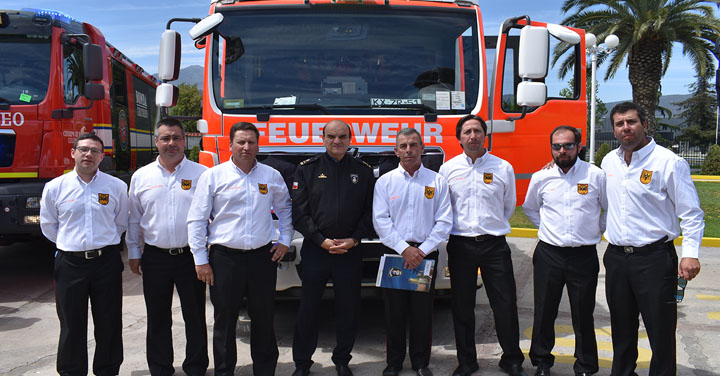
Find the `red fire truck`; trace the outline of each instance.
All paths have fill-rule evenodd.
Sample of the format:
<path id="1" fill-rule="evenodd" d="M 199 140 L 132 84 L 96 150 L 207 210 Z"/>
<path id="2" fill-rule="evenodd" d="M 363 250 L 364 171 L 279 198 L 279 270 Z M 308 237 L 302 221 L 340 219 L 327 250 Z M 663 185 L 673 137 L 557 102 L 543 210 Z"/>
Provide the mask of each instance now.
<path id="1" fill-rule="evenodd" d="M 95 132 L 105 143 L 105 156 L 100 166 L 103 171 L 122 177 L 152 160 L 152 134 L 158 111 L 153 100 L 158 81 L 108 43 L 98 28 L 56 11 L 33 9 L 0 10 L 0 91 L 0 245 L 41 235 L 39 225 L 39 203 L 44 184 L 51 179 L 71 170 L 74 164 L 70 153 L 74 139 L 82 133 Z"/>
<path id="2" fill-rule="evenodd" d="M 323 125 L 331 119 L 344 119 L 352 128 L 351 152 L 373 166 L 377 177 L 398 164 L 393 151 L 396 133 L 403 127 L 415 127 L 423 136 L 426 149 L 423 165 L 436 170 L 445 161 L 462 152 L 455 135 L 456 121 L 467 114 L 476 114 L 489 121 L 488 149 L 514 166 L 517 180 L 518 204 L 522 203 L 531 174 L 551 158 L 548 143 L 550 130 L 561 124 L 577 127 L 585 134 L 586 124 L 584 32 L 519 16 L 502 21 L 498 36 L 484 36 L 480 5 L 474 0 L 214 0 L 205 19 L 174 19 L 169 22 L 195 22 L 189 33 L 197 48 L 205 50 L 205 74 L 202 117 L 197 128 L 204 134 L 200 162 L 210 166 L 229 160 L 229 128 L 238 121 L 252 122 L 260 129 L 261 160 L 289 172 L 298 162 L 324 149 L 320 138 Z M 181 35 L 166 29 L 161 42 L 159 78 L 169 82 L 178 78 Z M 561 42 L 573 46 L 560 59 L 573 61 L 573 85 L 561 96 L 560 89 L 549 82 L 558 74 L 549 70 L 549 51 Z M 278 274 L 278 290 L 300 285 L 296 270 L 302 267 L 297 250 L 303 240 L 297 237 L 283 265 L 290 272 Z M 172 106 L 177 97 L 175 87 L 165 82 L 158 88 L 157 105 Z M 368 261 L 382 251 L 363 241 Z M 368 283 L 372 282 L 378 265 L 368 262 Z M 439 272 L 438 289 L 449 287 L 446 276 Z M 441 259 L 438 267 L 443 271 L 446 259 Z"/>

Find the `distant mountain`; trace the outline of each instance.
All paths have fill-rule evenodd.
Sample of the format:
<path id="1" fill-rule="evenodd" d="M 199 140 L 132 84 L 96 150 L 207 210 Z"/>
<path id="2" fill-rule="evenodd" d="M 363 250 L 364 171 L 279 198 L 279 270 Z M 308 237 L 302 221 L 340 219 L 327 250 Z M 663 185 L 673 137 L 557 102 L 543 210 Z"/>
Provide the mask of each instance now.
<path id="1" fill-rule="evenodd" d="M 660 97 L 659 104 L 661 106 L 669 109 L 672 113 L 672 118 L 662 120 L 661 122 L 674 126 L 681 125 L 682 119 L 680 118 L 681 108 L 675 104 L 683 101 L 692 96 L 689 94 L 675 94 L 673 95 L 664 95 Z M 614 102 L 606 102 L 605 104 L 609 112 L 603 117 L 602 131 L 611 131 L 609 120 L 609 114 L 611 109 L 617 104 L 623 101 L 618 101 Z"/>
<path id="2" fill-rule="evenodd" d="M 180 69 L 179 76 L 178 80 L 171 82 L 175 85 L 186 84 L 192 85 L 195 84 L 201 92 L 203 90 L 203 86 L 204 78 L 203 80 L 204 71 L 203 67 L 199 65 L 192 65 L 187 67 Z M 157 73 L 153 75 L 157 78 Z"/>

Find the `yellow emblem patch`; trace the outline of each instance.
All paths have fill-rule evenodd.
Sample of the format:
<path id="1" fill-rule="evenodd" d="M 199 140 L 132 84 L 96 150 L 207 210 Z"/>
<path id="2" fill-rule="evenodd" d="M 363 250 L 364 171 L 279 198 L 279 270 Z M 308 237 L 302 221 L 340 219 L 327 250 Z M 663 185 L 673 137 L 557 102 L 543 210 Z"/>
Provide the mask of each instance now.
<path id="1" fill-rule="evenodd" d="M 258 186 L 259 188 L 259 192 L 264 195 L 268 193 L 268 189 L 267 184 L 260 184 L 259 182 Z"/>
<path id="2" fill-rule="evenodd" d="M 109 202 L 109 194 L 99 193 L 98 194 L 98 202 L 102 205 L 107 205 Z"/>
<path id="3" fill-rule="evenodd" d="M 486 184 L 491 184 L 493 181 L 493 173 L 483 173 L 483 182 Z"/>
<path id="4" fill-rule="evenodd" d="M 588 184 L 577 184 L 577 190 L 578 194 L 582 195 L 586 195 L 588 192 Z"/>
<path id="5" fill-rule="evenodd" d="M 192 186 L 192 180 L 188 180 L 182 179 L 181 182 L 181 188 L 184 190 L 190 190 Z"/>
<path id="6" fill-rule="evenodd" d="M 435 187 L 433 187 L 425 186 L 425 196 L 427 199 L 431 199 L 434 197 Z"/>
<path id="7" fill-rule="evenodd" d="M 643 170 L 640 177 L 640 179 L 641 183 L 645 184 L 649 184 L 651 181 L 653 173 L 653 171 Z"/>

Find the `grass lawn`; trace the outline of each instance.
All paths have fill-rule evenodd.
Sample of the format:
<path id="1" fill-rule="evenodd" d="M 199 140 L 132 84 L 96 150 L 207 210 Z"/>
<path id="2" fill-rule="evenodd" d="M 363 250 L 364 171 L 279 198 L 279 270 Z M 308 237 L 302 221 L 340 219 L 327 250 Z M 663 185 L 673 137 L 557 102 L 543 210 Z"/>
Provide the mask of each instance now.
<path id="1" fill-rule="evenodd" d="M 696 182 L 695 185 L 700 199 L 701 207 L 705 213 L 705 223 L 706 225 L 704 235 L 706 237 L 720 237 L 720 183 L 710 182 Z M 517 207 L 510 221 L 511 227 L 528 228 L 535 228 L 523 211 L 522 207 Z"/>

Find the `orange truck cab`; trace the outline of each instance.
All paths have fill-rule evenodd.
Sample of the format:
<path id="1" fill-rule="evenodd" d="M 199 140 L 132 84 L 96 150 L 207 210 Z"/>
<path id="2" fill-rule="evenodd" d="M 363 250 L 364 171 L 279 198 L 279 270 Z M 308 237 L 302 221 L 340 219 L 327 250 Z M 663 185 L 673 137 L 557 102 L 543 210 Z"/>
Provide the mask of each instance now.
<path id="1" fill-rule="evenodd" d="M 104 171 L 126 178 L 137 167 L 152 161 L 152 131 L 158 112 L 153 100 L 158 81 L 107 42 L 100 30 L 60 12 L 38 9 L 0 10 L 0 90 L 0 244 L 40 237 L 39 217 L 40 199 L 44 185 L 49 180 L 73 169 L 74 163 L 70 153 L 74 141 L 81 133 L 94 132 L 104 141 L 105 155 L 100 167 Z"/>
<path id="2" fill-rule="evenodd" d="M 259 128 L 261 150 L 257 160 L 274 166 L 289 180 L 298 162 L 324 149 L 320 138 L 324 124 L 335 118 L 345 120 L 352 128 L 351 153 L 372 165 L 377 177 L 398 165 L 393 149 L 399 129 L 412 126 L 422 134 L 426 148 L 423 164 L 436 171 L 443 162 L 462 152 L 454 131 L 459 118 L 473 113 L 488 120 L 488 150 L 513 164 L 517 177 L 518 204 L 522 204 L 531 174 L 549 160 L 549 131 L 561 124 L 580 128 L 584 134 L 586 125 L 584 31 L 536 21 L 525 15 L 503 21 L 498 36 L 484 36 L 481 8 L 474 0 L 227 0 L 213 1 L 206 19 L 171 19 L 161 41 L 159 77 L 166 82 L 157 89 L 157 105 L 169 108 L 177 99 L 177 89 L 169 82 L 178 78 L 181 36 L 169 28 L 173 22 L 195 22 L 189 33 L 196 47 L 205 51 L 202 119 L 197 124 L 203 135 L 200 162 L 210 166 L 229 160 L 229 128 L 238 121 L 252 122 Z M 549 91 L 545 83 L 549 70 L 549 51 L 560 42 L 574 46 L 561 59 L 572 59 L 574 84 L 561 96 Z M 301 234 L 297 234 L 290 251 L 282 263 L 277 285 L 278 291 L 299 286 Z M 363 240 L 366 265 L 366 284 L 374 284 L 381 247 L 376 239 Z M 449 289 L 446 257 L 440 256 L 437 290 Z"/>

